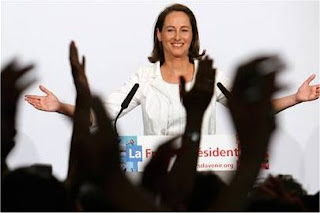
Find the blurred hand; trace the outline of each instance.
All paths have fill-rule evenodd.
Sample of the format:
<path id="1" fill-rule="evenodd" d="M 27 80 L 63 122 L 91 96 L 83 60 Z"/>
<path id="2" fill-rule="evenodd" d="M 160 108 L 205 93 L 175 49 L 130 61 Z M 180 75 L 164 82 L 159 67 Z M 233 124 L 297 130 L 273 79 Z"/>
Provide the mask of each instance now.
<path id="1" fill-rule="evenodd" d="M 30 65 L 21 67 L 18 66 L 16 60 L 12 60 L 1 72 L 1 157 L 3 161 L 7 156 L 11 150 L 14 146 L 14 138 L 16 134 L 15 124 L 17 107 L 18 100 L 23 91 L 32 84 L 35 80 L 35 78 L 26 81 L 22 81 L 24 76 L 32 70 L 34 66 Z"/>
<path id="2" fill-rule="evenodd" d="M 78 51 L 74 42 L 71 42 L 70 47 L 70 63 L 72 71 L 72 74 L 77 93 L 76 104 L 74 115 L 74 125 L 71 144 L 68 179 L 75 182 L 83 180 L 90 180 L 96 183 L 104 180 L 107 174 L 115 172 L 121 172 L 120 167 L 120 162 L 119 149 L 117 140 L 117 136 L 113 130 L 111 123 L 101 101 L 98 98 L 92 99 L 91 94 L 85 72 L 85 57 L 82 57 L 82 63 L 79 62 L 78 55 Z M 98 127 L 95 131 L 90 131 L 90 124 L 89 120 L 90 110 L 91 106 L 96 115 Z"/>
<path id="3" fill-rule="evenodd" d="M 79 60 L 78 51 L 74 41 L 73 40 L 70 44 L 69 53 L 69 59 L 71 67 L 73 79 L 77 90 L 79 92 L 83 91 L 80 89 L 85 86 L 84 90 L 87 91 L 89 90 L 87 90 L 89 87 L 86 75 L 85 74 L 85 56 L 82 56 L 82 63 L 79 62 Z"/>
<path id="4" fill-rule="evenodd" d="M 204 59 L 199 61 L 198 71 L 197 71 L 195 83 L 192 89 L 188 92 L 186 92 L 185 85 L 185 79 L 182 77 L 180 77 L 181 87 L 181 92 L 182 96 L 183 104 L 187 112 L 195 110 L 204 113 L 210 102 L 212 98 L 214 92 L 215 76 L 215 69 L 212 68 L 213 61 L 207 55 Z"/>
<path id="5" fill-rule="evenodd" d="M 181 93 L 184 107 L 185 107 L 187 115 L 187 122 L 185 132 L 182 138 L 182 145 L 177 154 L 177 157 L 171 170 L 167 177 L 166 185 L 162 188 L 162 197 L 167 205 L 178 211 L 185 211 L 187 206 L 187 202 L 193 187 L 196 170 L 198 156 L 198 152 L 201 136 L 201 128 L 203 116 L 204 113 L 210 103 L 214 92 L 215 78 L 215 69 L 212 68 L 212 60 L 207 57 L 199 61 L 199 63 L 194 86 L 188 93 L 185 89 L 185 82 L 184 78 L 180 78 L 182 89 Z"/>
<path id="6" fill-rule="evenodd" d="M 275 115 L 271 98 L 274 93 L 278 89 L 275 83 L 275 78 L 278 72 L 282 70 L 284 66 L 281 60 L 275 56 L 262 56 L 254 59 L 240 66 L 237 70 L 231 93 L 228 96 L 228 103 L 232 119 L 240 141 L 239 143 L 241 150 L 239 161 L 240 165 L 235 176 L 227 188 L 220 193 L 217 199 L 213 201 L 211 207 L 206 211 L 244 211 L 248 200 L 247 195 L 255 180 L 260 169 L 260 165 L 264 158 L 269 144 L 271 135 L 275 127 Z"/>
<path id="7" fill-rule="evenodd" d="M 86 78 L 85 73 L 85 61 L 83 56 L 83 64 L 80 64 L 78 57 L 78 52 L 74 42 L 72 41 L 69 47 L 69 59 L 71 67 L 72 74 L 77 94 L 76 99 L 76 104 L 73 119 L 74 121 L 69 160 L 69 165 L 68 176 L 66 182 L 71 185 L 75 187 L 74 184 L 85 179 L 86 174 L 86 169 L 88 155 L 89 150 L 87 148 L 90 138 L 89 126 L 90 126 L 89 118 L 91 103 L 92 103 L 90 91 L 86 82 L 87 81 L 81 81 L 80 79 Z"/>
<path id="8" fill-rule="evenodd" d="M 170 161 L 177 151 L 173 144 L 177 137 L 176 137 L 172 139 L 163 144 L 157 148 L 156 155 L 152 156 L 152 158 L 145 168 L 143 173 L 142 180 L 142 186 L 150 192 L 155 195 L 157 195 L 165 188 L 166 180 L 168 173 L 168 169 Z"/>
<path id="9" fill-rule="evenodd" d="M 277 89 L 275 82 L 275 78 L 278 72 L 282 70 L 284 66 L 280 59 L 274 56 L 268 57 L 261 57 L 253 60 L 239 67 L 235 79 L 229 102 L 230 111 L 240 140 L 241 152 L 243 155 L 243 151 L 248 151 L 252 155 L 256 153 L 260 155 L 265 153 L 260 150 L 266 150 L 269 140 L 270 135 L 275 128 L 275 121 L 273 107 L 271 100 L 272 96 Z"/>

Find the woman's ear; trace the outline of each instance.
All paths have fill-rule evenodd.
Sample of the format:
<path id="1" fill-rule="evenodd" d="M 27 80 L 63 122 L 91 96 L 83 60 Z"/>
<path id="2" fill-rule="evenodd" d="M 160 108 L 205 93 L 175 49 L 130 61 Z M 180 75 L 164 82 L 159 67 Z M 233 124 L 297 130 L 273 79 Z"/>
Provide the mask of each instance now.
<path id="1" fill-rule="evenodd" d="M 158 27 L 156 30 L 157 37 L 159 42 L 163 41 L 161 39 L 161 33 Z"/>

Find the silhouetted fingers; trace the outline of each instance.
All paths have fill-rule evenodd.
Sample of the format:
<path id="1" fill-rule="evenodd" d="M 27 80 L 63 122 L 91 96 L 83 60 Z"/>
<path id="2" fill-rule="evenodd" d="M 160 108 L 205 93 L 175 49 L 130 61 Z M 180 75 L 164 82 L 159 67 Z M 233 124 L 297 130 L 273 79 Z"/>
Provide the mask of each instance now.
<path id="1" fill-rule="evenodd" d="M 1 75 L 1 82 L 10 86 L 16 85 L 15 84 L 22 76 L 33 69 L 35 65 L 34 64 L 26 65 L 28 66 L 19 67 L 18 63 L 17 63 L 16 59 L 14 59 L 2 70 Z M 20 84 L 22 84 L 21 82 Z"/>
<path id="2" fill-rule="evenodd" d="M 215 79 L 215 69 L 212 68 L 213 62 L 214 61 L 207 56 L 206 56 L 204 60 L 199 61 L 199 65 L 198 67 L 195 85 L 195 89 L 200 90 L 211 91 L 213 92 L 214 83 Z"/>
<path id="3" fill-rule="evenodd" d="M 278 72 L 282 71 L 284 65 L 282 61 L 276 56 L 265 56 L 263 57 L 259 57 L 244 64 L 240 66 L 237 71 L 232 90 L 232 94 L 234 98 L 241 102 L 253 103 L 258 102 L 264 97 L 268 97 L 278 89 L 275 84 L 275 77 Z"/>
<path id="4" fill-rule="evenodd" d="M 69 48 L 69 52 L 70 56 L 69 54 L 70 62 L 73 64 L 78 64 L 79 57 L 78 56 L 78 51 L 74 41 L 73 40 L 70 44 Z"/>
<path id="5" fill-rule="evenodd" d="M 14 70 L 16 70 L 17 62 L 17 61 L 18 60 L 14 59 L 12 60 L 3 67 L 5 68 L 2 68 L 1 73 L 1 75 L 3 75 Z"/>
<path id="6" fill-rule="evenodd" d="M 88 91 L 88 85 L 87 78 L 85 74 L 85 67 L 86 61 L 85 56 L 82 56 L 82 63 L 80 63 L 79 59 L 78 52 L 77 48 L 74 42 L 72 41 L 70 45 L 70 63 L 72 71 L 73 78 L 77 91 L 77 92 Z"/>
<path id="7" fill-rule="evenodd" d="M 200 60 L 199 62 L 197 74 L 197 78 L 196 80 L 201 82 L 205 82 L 208 78 L 208 76 L 211 80 L 213 76 L 214 77 L 211 71 L 212 71 L 213 60 L 206 56 L 207 57 L 203 60 Z"/>

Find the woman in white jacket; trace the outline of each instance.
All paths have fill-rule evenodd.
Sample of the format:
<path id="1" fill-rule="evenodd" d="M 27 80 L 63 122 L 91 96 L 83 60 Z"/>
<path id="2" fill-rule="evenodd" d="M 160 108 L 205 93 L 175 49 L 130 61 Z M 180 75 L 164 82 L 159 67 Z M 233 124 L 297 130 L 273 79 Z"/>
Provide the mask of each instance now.
<path id="1" fill-rule="evenodd" d="M 186 89 L 189 90 L 193 86 L 195 74 L 197 70 L 198 60 L 204 56 L 205 52 L 199 53 L 200 48 L 198 32 L 196 20 L 192 11 L 186 6 L 179 4 L 175 4 L 164 9 L 159 15 L 154 30 L 154 47 L 149 60 L 152 64 L 149 66 L 140 68 L 124 85 L 113 93 L 109 95 L 105 102 L 106 107 L 110 114 L 111 118 L 115 118 L 121 108 L 120 106 L 134 84 L 138 82 L 140 86 L 129 106 L 121 115 L 126 114 L 140 104 L 142 108 L 144 130 L 144 135 L 172 135 L 184 133 L 186 113 L 181 101 L 180 94 L 180 76 L 183 76 L 186 81 Z M 297 104 L 301 102 L 314 100 L 319 97 L 319 85 L 311 86 L 309 85 L 316 75 L 312 75 L 301 85 L 296 93 L 273 101 L 274 107 L 277 112 Z M 70 116 L 74 114 L 74 106 L 60 102 L 54 94 L 43 86 L 39 87 L 47 96 L 26 95 L 26 100 L 37 109 L 45 111 L 58 112 Z M 215 110 L 216 102 L 220 102 L 226 106 L 226 99 L 217 87 L 215 87 L 214 94 L 210 104 L 205 112 L 202 127 L 202 134 L 215 134 Z M 225 86 L 230 89 L 231 85 L 227 78 L 225 78 L 221 72 L 216 71 L 216 82 L 220 82 Z"/>

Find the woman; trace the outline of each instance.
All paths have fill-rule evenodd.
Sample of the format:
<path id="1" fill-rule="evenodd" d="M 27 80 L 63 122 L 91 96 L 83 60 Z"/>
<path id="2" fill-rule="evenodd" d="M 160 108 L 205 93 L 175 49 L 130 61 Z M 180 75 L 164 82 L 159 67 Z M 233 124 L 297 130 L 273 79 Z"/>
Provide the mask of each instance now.
<path id="1" fill-rule="evenodd" d="M 120 110 L 120 105 L 134 84 L 138 82 L 140 86 L 129 106 L 122 114 L 123 115 L 130 111 L 137 106 L 141 104 L 142 109 L 144 128 L 144 135 L 170 135 L 184 133 L 186 112 L 181 102 L 180 95 L 180 76 L 183 76 L 186 81 L 186 87 L 188 91 L 194 84 L 194 77 L 197 70 L 198 60 L 205 54 L 199 52 L 200 47 L 196 20 L 191 10 L 185 6 L 180 4 L 175 4 L 166 8 L 159 14 L 154 30 L 154 47 L 149 61 L 154 64 L 141 68 L 127 81 L 125 85 L 110 95 L 105 102 L 106 107 L 111 117 L 114 119 Z M 278 112 L 301 102 L 314 100 L 319 97 L 319 85 L 309 87 L 309 83 L 316 77 L 312 75 L 302 84 L 296 93 L 273 101 L 276 112 Z M 40 89 L 48 95 L 42 96 L 27 95 L 26 100 L 36 108 L 40 110 L 58 112 L 72 117 L 74 110 L 74 106 L 60 102 L 55 95 L 44 87 L 40 85 Z M 202 127 L 202 134 L 215 134 L 215 111 L 216 101 L 226 105 L 226 99 L 219 89 L 215 86 L 213 98 L 204 115 Z M 216 71 L 216 82 L 220 82 L 228 88 L 231 86 L 228 79 L 224 77 L 221 72 Z"/>

